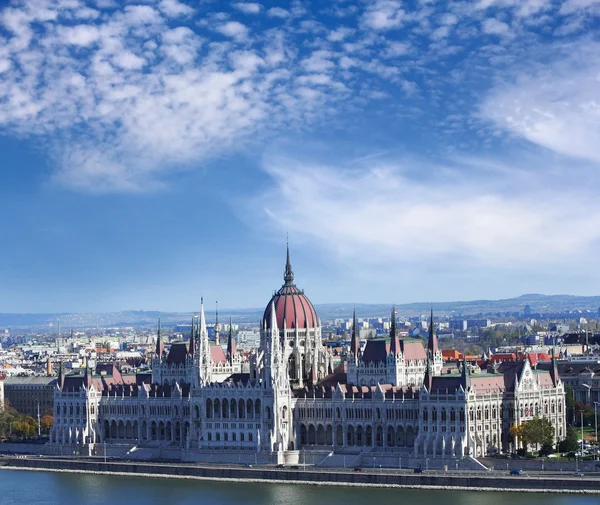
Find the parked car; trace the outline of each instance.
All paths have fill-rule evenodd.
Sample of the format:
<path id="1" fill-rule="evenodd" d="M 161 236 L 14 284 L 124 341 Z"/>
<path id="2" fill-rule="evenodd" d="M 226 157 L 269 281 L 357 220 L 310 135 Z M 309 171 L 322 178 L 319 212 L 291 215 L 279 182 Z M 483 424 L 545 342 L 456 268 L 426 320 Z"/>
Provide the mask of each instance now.
<path id="1" fill-rule="evenodd" d="M 522 475 L 523 473 L 524 472 L 520 469 L 513 469 L 510 471 L 510 475 Z"/>
<path id="2" fill-rule="evenodd" d="M 572 476 L 577 477 L 582 477 L 585 475 L 581 472 L 577 471 L 573 473 Z"/>

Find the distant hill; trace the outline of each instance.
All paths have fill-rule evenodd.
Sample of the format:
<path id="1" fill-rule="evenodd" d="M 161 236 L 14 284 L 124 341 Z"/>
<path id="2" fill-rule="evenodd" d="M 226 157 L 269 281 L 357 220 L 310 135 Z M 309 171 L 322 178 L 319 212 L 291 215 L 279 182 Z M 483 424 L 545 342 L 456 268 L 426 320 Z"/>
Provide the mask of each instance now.
<path id="1" fill-rule="evenodd" d="M 584 311 L 592 310 L 595 314 L 600 306 L 600 296 L 526 294 L 515 298 L 499 300 L 484 300 L 437 302 L 418 302 L 396 305 L 399 316 L 410 317 L 428 313 L 431 306 L 436 314 L 462 316 L 511 312 L 523 312 L 525 305 L 529 305 L 533 313 L 554 313 L 579 310 Z M 57 320 L 61 325 L 61 333 L 66 334 L 70 328 L 100 328 L 129 326 L 144 327 L 154 326 L 160 314 L 161 322 L 166 326 L 191 321 L 192 312 L 168 312 L 127 310 L 113 313 L 64 313 L 22 314 L 0 313 L 0 328 L 23 329 L 37 329 L 42 331 L 55 330 Z M 358 317 L 376 317 L 387 316 L 390 312 L 391 304 L 367 304 L 332 303 L 316 305 L 316 310 L 323 321 L 339 318 L 351 317 L 354 307 Z M 231 315 L 237 324 L 260 322 L 264 309 L 253 308 L 251 309 L 222 309 L 222 314 Z M 206 314 L 212 322 L 213 314 Z"/>

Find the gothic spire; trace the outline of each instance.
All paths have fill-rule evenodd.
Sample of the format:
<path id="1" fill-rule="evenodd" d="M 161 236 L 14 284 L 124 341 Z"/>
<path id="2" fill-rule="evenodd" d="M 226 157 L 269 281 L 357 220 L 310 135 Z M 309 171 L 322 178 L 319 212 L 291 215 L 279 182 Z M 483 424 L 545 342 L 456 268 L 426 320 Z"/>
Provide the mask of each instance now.
<path id="1" fill-rule="evenodd" d="M 199 326 L 198 332 L 199 331 L 201 336 L 205 334 L 207 330 L 206 329 L 206 321 L 204 311 L 203 301 L 203 297 L 201 297 L 201 306 Z"/>
<path id="2" fill-rule="evenodd" d="M 157 333 L 156 348 L 155 350 L 157 357 L 161 357 L 163 353 L 164 349 L 163 342 L 162 344 L 161 337 L 161 327 L 160 316 L 158 319 L 158 328 Z"/>
<path id="3" fill-rule="evenodd" d="M 390 341 L 390 353 L 395 356 L 399 353 L 400 347 L 396 329 L 396 311 L 395 306 L 392 307 L 391 316 Z"/>
<path id="4" fill-rule="evenodd" d="M 358 330 L 356 316 L 356 311 L 354 308 L 353 317 L 352 335 L 351 342 L 351 352 L 355 358 L 357 358 L 360 350 L 360 346 Z"/>
<path id="5" fill-rule="evenodd" d="M 92 382 L 92 375 L 91 370 L 89 366 L 89 360 L 87 356 L 85 358 L 85 367 L 84 384 L 87 390 L 91 386 Z"/>
<path id="6" fill-rule="evenodd" d="M 286 243 L 287 254 L 286 261 L 286 265 L 284 275 L 284 279 L 285 285 L 289 286 L 293 286 L 294 276 L 290 259 L 289 243 Z"/>
<path id="7" fill-rule="evenodd" d="M 236 343 L 234 337 L 232 319 L 230 315 L 229 328 L 229 333 L 227 345 L 227 360 L 231 363 L 236 353 Z"/>
<path id="8" fill-rule="evenodd" d="M 429 327 L 428 350 L 428 354 L 431 354 L 432 360 L 438 351 L 438 344 L 437 337 L 434 330 L 433 315 L 433 310 L 431 307 L 431 311 Z"/>
<path id="9" fill-rule="evenodd" d="M 215 329 L 215 343 L 216 345 L 220 345 L 219 339 L 219 335 L 220 329 L 218 319 L 218 301 L 216 301 L 216 310 Z"/>
<path id="10" fill-rule="evenodd" d="M 432 358 L 433 357 L 428 354 L 427 356 L 426 367 L 424 378 L 424 384 L 427 389 L 429 393 L 431 393 L 433 376 L 434 374 L 432 363 Z"/>
<path id="11" fill-rule="evenodd" d="M 470 381 L 470 374 L 468 369 L 468 365 L 466 356 L 466 352 L 464 355 L 463 353 L 463 362 L 462 375 L 463 385 L 465 392 L 469 389 L 471 384 Z"/>
<path id="12" fill-rule="evenodd" d="M 192 357 L 193 356 L 195 351 L 195 336 L 196 332 L 195 321 L 195 317 L 193 314 L 192 319 L 192 323 L 190 336 L 189 345 L 189 353 Z"/>
<path id="13" fill-rule="evenodd" d="M 553 344 L 552 353 L 551 364 L 551 368 L 550 373 L 554 388 L 555 387 L 556 387 L 559 381 L 559 375 L 556 362 L 555 355 L 555 348 Z"/>
<path id="14" fill-rule="evenodd" d="M 63 390 L 65 378 L 65 375 L 64 368 L 62 360 L 60 360 L 59 367 L 58 379 L 58 383 L 60 390 Z"/>

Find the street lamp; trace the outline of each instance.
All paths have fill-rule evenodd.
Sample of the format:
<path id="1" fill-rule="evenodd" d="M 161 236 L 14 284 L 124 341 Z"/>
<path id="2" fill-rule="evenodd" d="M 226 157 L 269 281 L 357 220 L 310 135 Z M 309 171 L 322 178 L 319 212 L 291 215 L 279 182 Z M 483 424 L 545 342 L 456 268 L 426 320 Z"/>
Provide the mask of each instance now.
<path id="1" fill-rule="evenodd" d="M 598 426 L 597 411 L 597 407 L 600 403 L 600 402 L 594 402 L 595 423 L 595 435 L 596 445 L 598 449 Z"/>

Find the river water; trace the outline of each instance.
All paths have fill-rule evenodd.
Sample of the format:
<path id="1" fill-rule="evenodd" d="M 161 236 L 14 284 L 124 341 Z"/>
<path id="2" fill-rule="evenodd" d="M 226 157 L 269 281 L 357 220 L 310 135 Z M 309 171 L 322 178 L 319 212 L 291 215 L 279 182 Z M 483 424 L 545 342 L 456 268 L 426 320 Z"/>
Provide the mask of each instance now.
<path id="1" fill-rule="evenodd" d="M 232 483 L 137 477 L 22 471 L 0 471 L 0 505 L 139 505 L 359 505 L 399 505 L 403 503 L 413 505 L 512 505 L 599 505 L 599 496 L 567 495 L 548 493 L 512 493 L 414 490 L 374 488 L 339 487 L 277 484 Z"/>

